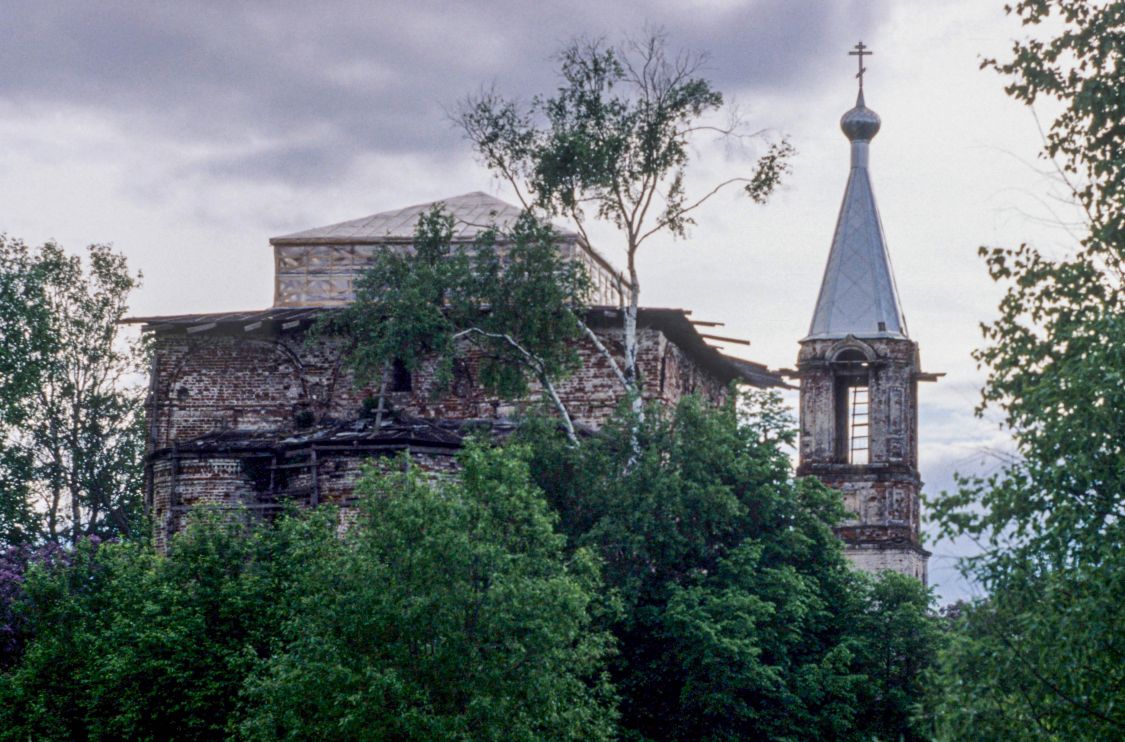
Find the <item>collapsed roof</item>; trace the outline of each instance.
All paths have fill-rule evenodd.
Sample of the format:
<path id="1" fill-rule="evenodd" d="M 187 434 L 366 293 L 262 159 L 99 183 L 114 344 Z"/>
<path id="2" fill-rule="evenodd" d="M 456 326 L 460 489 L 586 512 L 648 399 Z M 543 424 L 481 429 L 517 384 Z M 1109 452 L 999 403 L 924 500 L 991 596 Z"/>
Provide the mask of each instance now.
<path id="1" fill-rule="evenodd" d="M 638 327 L 649 327 L 660 331 L 695 363 L 724 383 L 734 381 L 760 388 L 785 388 L 789 386 L 778 373 L 759 363 L 727 355 L 707 342 L 710 336 L 702 334 L 691 318 L 689 310 L 673 308 L 642 308 L 638 315 Z M 251 333 L 277 333 L 297 330 L 310 325 L 324 312 L 334 311 L 332 307 L 276 307 L 268 309 L 236 312 L 128 318 L 125 323 L 141 324 L 145 332 L 189 334 L 226 333 L 245 336 Z M 588 309 L 587 323 L 596 328 L 620 326 L 622 310 L 616 307 L 602 306 Z"/>

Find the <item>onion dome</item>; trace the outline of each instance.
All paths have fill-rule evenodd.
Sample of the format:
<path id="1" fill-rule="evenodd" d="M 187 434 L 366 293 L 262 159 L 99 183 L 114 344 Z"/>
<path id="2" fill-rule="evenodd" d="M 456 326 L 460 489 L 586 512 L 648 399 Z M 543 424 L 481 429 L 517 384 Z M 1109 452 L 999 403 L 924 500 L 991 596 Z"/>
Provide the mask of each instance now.
<path id="1" fill-rule="evenodd" d="M 881 120 L 877 113 L 865 106 L 862 87 L 858 95 L 856 106 L 843 115 L 840 122 L 841 128 L 850 141 L 870 141 L 878 132 L 881 126 Z"/>

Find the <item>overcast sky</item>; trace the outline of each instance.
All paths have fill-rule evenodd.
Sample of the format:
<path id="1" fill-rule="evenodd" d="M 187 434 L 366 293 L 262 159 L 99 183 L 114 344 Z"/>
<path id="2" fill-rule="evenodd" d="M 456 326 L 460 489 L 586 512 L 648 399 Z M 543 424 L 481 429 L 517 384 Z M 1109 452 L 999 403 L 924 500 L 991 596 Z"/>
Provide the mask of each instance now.
<path id="1" fill-rule="evenodd" d="M 1003 95 L 1001 77 L 979 69 L 981 56 L 1003 55 L 1020 28 L 1002 12 L 1002 0 L 704 0 L 538 3 L 511 0 L 444 2 L 6 2 L 0 62 L 0 231 L 36 243 L 55 238 L 72 251 L 92 242 L 112 242 L 145 277 L 131 309 L 144 315 L 262 308 L 272 302 L 272 265 L 268 237 L 475 190 L 510 196 L 476 161 L 445 113 L 483 85 L 525 98 L 554 86 L 553 51 L 579 34 L 610 36 L 662 27 L 673 45 L 707 53 L 706 74 L 756 127 L 788 135 L 799 152 L 788 184 L 766 207 L 732 194 L 711 201 L 686 242 L 654 241 L 642 256 L 643 305 L 692 308 L 695 318 L 726 321 L 725 334 L 752 339 L 752 347 L 728 350 L 776 367 L 793 365 L 812 312 L 848 170 L 848 147 L 837 120 L 855 102 L 854 59 L 845 53 L 861 38 L 876 53 L 867 61 L 866 103 L 883 117 L 883 128 L 871 147 L 872 174 L 912 339 L 919 341 L 925 370 L 949 373 L 941 383 L 922 387 L 921 469 L 931 493 L 952 486 L 952 472 L 986 471 L 996 466 L 989 452 L 1006 446 L 993 414 L 980 421 L 972 416 L 983 376 L 969 355 L 980 342 L 979 323 L 993 316 L 999 294 L 975 254 L 978 246 L 1032 242 L 1049 251 L 1071 249 L 1075 238 L 1056 224 L 1067 217 L 1037 156 L 1041 139 L 1033 115 Z M 746 170 L 746 153 L 702 140 L 688 190 Z M 953 557 L 971 545 L 932 543 L 931 580 L 945 600 L 975 593 L 952 569 Z M 611 230 L 595 230 L 596 246 L 613 259 L 621 255 Z"/>

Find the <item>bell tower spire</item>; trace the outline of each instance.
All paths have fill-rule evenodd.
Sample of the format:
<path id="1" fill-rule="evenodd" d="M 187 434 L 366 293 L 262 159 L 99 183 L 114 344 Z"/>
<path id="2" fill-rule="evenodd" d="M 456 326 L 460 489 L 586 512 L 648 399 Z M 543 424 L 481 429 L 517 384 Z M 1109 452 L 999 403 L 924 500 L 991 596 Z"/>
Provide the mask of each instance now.
<path id="1" fill-rule="evenodd" d="M 861 41 L 849 54 L 859 58 L 857 105 L 843 115 L 840 125 L 851 145 L 851 167 L 808 336 L 801 340 L 797 371 L 800 377 L 800 433 L 799 474 L 814 476 L 843 493 L 850 517 L 837 528 L 849 559 L 860 569 L 873 572 L 890 570 L 912 575 L 925 582 L 928 556 L 920 542 L 920 493 L 922 485 L 918 470 L 917 383 L 937 376 L 919 372 L 918 345 L 909 338 L 869 171 L 869 146 L 882 125 L 879 116 L 865 105 L 863 85 L 864 57 L 872 54 Z"/>
<path id="2" fill-rule="evenodd" d="M 879 211 L 876 203 L 869 167 L 869 150 L 871 142 L 881 128 L 881 118 L 864 102 L 862 55 L 871 54 L 861 42 L 851 54 L 860 54 L 861 66 L 857 77 L 860 82 L 856 105 L 841 117 L 840 126 L 851 145 L 851 167 L 808 338 L 839 338 L 852 334 L 868 336 L 907 337 L 906 321 L 902 311 Z"/>

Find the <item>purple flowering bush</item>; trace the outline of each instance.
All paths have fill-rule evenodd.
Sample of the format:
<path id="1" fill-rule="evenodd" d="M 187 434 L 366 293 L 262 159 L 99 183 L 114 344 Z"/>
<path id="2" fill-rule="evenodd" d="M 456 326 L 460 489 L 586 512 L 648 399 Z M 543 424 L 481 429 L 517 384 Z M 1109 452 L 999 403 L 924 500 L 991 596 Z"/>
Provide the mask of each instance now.
<path id="1" fill-rule="evenodd" d="M 55 543 L 49 543 L 41 546 L 25 545 L 0 547 L 0 670 L 10 667 L 20 659 L 26 639 L 26 622 L 21 607 L 21 601 L 26 597 L 25 585 L 29 571 L 39 564 L 49 569 L 59 566 L 70 566 L 70 553 Z"/>

